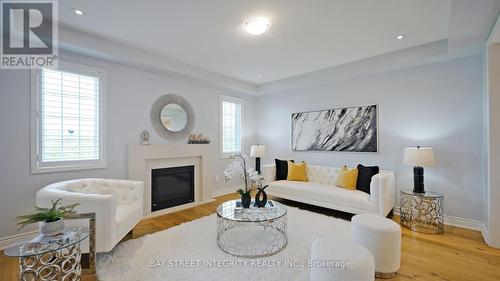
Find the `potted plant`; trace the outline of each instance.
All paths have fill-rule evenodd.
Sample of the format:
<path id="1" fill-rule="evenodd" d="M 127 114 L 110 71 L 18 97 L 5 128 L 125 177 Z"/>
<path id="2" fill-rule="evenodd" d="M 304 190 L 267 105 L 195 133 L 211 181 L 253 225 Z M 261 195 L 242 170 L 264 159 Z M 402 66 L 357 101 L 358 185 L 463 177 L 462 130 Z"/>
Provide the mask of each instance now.
<path id="1" fill-rule="evenodd" d="M 57 200 L 52 202 L 52 207 L 48 208 L 43 208 L 37 207 L 32 211 L 26 214 L 17 217 L 18 221 L 18 225 L 22 228 L 29 224 L 38 222 L 42 222 L 41 231 L 42 235 L 51 236 L 56 235 L 60 233 L 64 230 L 65 225 L 63 219 L 76 214 L 75 207 L 79 205 L 78 203 L 70 205 L 64 206 L 60 206 L 61 197 Z"/>
<path id="2" fill-rule="evenodd" d="M 235 174 L 239 175 L 243 182 L 242 187 L 237 190 L 241 197 L 242 208 L 249 208 L 251 204 L 251 192 L 257 188 L 262 184 L 262 176 L 256 171 L 251 168 L 247 168 L 246 160 L 247 162 L 248 158 L 243 154 L 234 154 L 230 159 L 238 159 L 230 164 L 224 172 L 225 180 L 226 182 L 230 181 Z"/>

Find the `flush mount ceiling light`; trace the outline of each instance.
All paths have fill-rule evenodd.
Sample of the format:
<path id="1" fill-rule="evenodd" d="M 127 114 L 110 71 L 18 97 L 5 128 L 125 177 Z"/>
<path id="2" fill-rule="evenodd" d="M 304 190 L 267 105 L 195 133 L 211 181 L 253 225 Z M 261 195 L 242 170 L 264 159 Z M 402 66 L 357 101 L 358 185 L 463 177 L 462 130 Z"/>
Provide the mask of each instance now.
<path id="1" fill-rule="evenodd" d="M 397 40 L 401 40 L 404 39 L 405 35 L 403 34 L 398 34 L 396 37 Z"/>
<path id="2" fill-rule="evenodd" d="M 263 17 L 256 17 L 245 20 L 243 24 L 243 29 L 250 34 L 254 35 L 258 35 L 262 34 L 266 32 L 270 26 L 270 21 L 267 19 Z"/>
<path id="3" fill-rule="evenodd" d="M 82 16 L 84 13 L 82 10 L 75 8 L 71 10 L 73 11 L 72 12 L 77 15 Z"/>

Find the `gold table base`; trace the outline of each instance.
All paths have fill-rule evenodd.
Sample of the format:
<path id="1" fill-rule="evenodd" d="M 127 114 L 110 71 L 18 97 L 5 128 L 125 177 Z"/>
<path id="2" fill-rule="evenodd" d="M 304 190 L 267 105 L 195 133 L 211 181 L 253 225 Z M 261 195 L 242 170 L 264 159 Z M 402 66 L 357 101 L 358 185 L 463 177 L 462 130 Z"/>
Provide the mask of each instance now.
<path id="1" fill-rule="evenodd" d="M 434 194 L 430 195 L 426 194 L 415 194 L 411 192 L 401 191 L 400 202 L 400 208 L 401 224 L 406 227 L 414 231 L 430 234 L 440 234 L 444 233 L 444 196 Z"/>
<path id="2" fill-rule="evenodd" d="M 68 281 L 76 281 L 80 280 L 81 274 L 81 265 L 80 260 L 81 256 L 80 243 L 78 242 L 71 246 L 60 250 L 37 255 L 28 256 L 19 258 L 20 266 L 20 272 L 19 281 L 51 281 L 55 280 Z"/>

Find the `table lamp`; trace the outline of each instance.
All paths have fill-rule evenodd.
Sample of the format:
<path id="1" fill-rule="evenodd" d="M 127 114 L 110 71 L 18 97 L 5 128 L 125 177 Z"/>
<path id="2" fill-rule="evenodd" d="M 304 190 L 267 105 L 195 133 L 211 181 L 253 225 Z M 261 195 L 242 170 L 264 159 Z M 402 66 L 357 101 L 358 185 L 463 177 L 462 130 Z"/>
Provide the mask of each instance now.
<path id="1" fill-rule="evenodd" d="M 261 145 L 257 144 L 259 145 L 252 145 L 251 148 L 250 156 L 256 158 L 255 162 L 256 164 L 255 170 L 260 173 L 261 171 L 261 167 L 260 160 L 261 157 L 265 157 L 266 151 L 265 146 Z"/>
<path id="2" fill-rule="evenodd" d="M 405 148 L 404 153 L 404 157 L 403 164 L 414 167 L 413 171 L 414 173 L 414 193 L 425 193 L 424 184 L 424 167 L 429 167 L 435 165 L 435 160 L 433 150 L 432 148 L 416 146 L 416 147 Z"/>

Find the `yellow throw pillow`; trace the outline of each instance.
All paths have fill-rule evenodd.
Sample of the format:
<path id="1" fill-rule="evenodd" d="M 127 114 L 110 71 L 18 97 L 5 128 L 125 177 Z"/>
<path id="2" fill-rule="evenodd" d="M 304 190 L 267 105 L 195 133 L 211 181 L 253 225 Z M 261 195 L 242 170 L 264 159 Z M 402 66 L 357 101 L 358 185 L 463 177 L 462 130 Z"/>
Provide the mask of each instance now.
<path id="1" fill-rule="evenodd" d="M 336 181 L 336 185 L 350 190 L 356 190 L 356 186 L 358 174 L 358 170 L 357 168 L 353 168 L 349 169 L 345 166 L 344 166 L 339 169 L 338 176 Z"/>
<path id="2" fill-rule="evenodd" d="M 306 162 L 296 163 L 289 161 L 288 162 L 288 171 L 287 180 L 290 181 L 308 181 L 307 177 L 306 166 Z"/>

